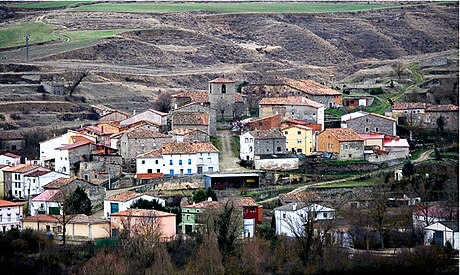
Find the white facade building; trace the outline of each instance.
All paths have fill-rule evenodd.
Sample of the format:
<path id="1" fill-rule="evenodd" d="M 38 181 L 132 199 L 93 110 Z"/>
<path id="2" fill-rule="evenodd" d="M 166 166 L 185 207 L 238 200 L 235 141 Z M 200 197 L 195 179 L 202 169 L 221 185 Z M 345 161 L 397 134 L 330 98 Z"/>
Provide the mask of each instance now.
<path id="1" fill-rule="evenodd" d="M 10 166 L 14 166 L 20 164 L 20 162 L 21 156 L 7 152 L 0 155 L 0 164 L 8 165 Z"/>
<path id="2" fill-rule="evenodd" d="M 310 215 L 314 215 L 314 221 L 320 221 L 333 220 L 335 217 L 335 210 L 318 204 L 305 205 L 305 203 L 301 202 L 294 202 L 275 208 L 276 235 L 285 235 L 289 237 L 300 236 L 304 235 L 305 230 L 304 226 L 307 220 Z"/>
<path id="3" fill-rule="evenodd" d="M 245 160 L 254 160 L 254 154 L 255 156 L 254 149 L 254 138 L 249 131 L 240 136 L 240 159 Z"/>
<path id="4" fill-rule="evenodd" d="M 131 206 L 133 204 L 140 199 L 151 201 L 155 200 L 164 207 L 165 205 L 165 199 L 139 193 L 131 192 L 128 191 L 114 195 L 105 199 L 104 202 L 104 217 L 109 218 L 111 214 L 121 212 L 129 209 Z"/>
<path id="5" fill-rule="evenodd" d="M 0 232 L 4 233 L 12 229 L 21 229 L 21 222 L 23 215 L 23 206 L 21 203 L 17 203 L 4 200 L 0 200 Z"/>
<path id="6" fill-rule="evenodd" d="M 36 171 L 24 175 L 24 184 L 21 184 L 23 196 L 28 197 L 30 193 L 31 196 L 39 194 L 44 191 L 43 186 L 61 177 L 68 178 L 69 176 L 64 174 L 53 171 Z"/>
<path id="7" fill-rule="evenodd" d="M 68 175 L 72 175 L 71 171 L 76 163 L 79 162 L 81 157 L 85 156 L 89 157 L 91 150 L 91 143 L 82 141 L 83 142 L 78 142 L 71 144 L 66 145 L 56 148 L 55 163 L 55 171 Z"/>
<path id="8" fill-rule="evenodd" d="M 53 198 L 60 190 L 46 190 L 31 200 L 31 207 L 30 211 L 32 216 L 41 214 L 52 215 L 62 215 L 61 202 L 55 198 Z"/>
<path id="9" fill-rule="evenodd" d="M 431 225 L 424 228 L 425 237 L 424 242 L 425 240 L 425 245 L 429 245 L 433 242 L 438 245 L 445 246 L 448 241 L 456 251 L 460 249 L 459 240 L 459 225 L 458 221 L 440 221 L 442 222 L 437 222 Z"/>
<path id="10" fill-rule="evenodd" d="M 219 172 L 219 151 L 209 142 L 184 142 L 180 143 L 164 143 L 161 149 L 156 149 L 145 154 L 139 155 L 136 160 L 136 174 L 150 174 L 161 173 L 165 176 L 178 176 L 208 173 Z"/>

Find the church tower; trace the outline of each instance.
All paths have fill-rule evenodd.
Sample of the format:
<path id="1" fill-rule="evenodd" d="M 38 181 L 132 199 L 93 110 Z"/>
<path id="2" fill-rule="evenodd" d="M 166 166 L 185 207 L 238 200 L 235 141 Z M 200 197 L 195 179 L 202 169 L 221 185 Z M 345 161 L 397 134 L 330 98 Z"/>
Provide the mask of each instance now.
<path id="1" fill-rule="evenodd" d="M 235 118 L 235 105 L 236 85 L 235 81 L 224 78 L 218 78 L 208 82 L 208 86 L 209 98 L 210 107 L 215 109 L 217 113 L 217 120 L 221 121 Z"/>

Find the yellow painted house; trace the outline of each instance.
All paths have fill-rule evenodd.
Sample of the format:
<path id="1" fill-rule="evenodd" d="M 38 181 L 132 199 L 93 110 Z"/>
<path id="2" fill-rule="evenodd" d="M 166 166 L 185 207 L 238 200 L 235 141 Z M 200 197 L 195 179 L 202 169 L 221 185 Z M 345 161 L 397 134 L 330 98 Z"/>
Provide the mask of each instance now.
<path id="1" fill-rule="evenodd" d="M 294 153 L 307 155 L 311 155 L 314 149 L 313 138 L 313 132 L 312 128 L 306 126 L 300 125 L 292 125 L 282 129 L 282 133 L 286 138 L 286 147 L 288 151 Z"/>

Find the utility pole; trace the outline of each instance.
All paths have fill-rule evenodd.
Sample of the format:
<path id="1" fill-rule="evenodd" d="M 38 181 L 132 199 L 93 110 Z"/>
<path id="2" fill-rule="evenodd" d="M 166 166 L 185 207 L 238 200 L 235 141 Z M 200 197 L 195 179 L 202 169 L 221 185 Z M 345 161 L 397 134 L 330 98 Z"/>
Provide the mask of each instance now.
<path id="1" fill-rule="evenodd" d="M 26 32 L 25 36 L 26 42 L 26 61 L 29 61 L 29 36 L 30 38 L 29 33 Z"/>

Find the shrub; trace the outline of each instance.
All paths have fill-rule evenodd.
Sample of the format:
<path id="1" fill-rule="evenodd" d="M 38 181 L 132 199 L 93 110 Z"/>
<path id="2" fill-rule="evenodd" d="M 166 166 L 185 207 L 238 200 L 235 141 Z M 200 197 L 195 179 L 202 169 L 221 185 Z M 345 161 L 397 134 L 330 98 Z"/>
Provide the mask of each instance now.
<path id="1" fill-rule="evenodd" d="M 16 120 L 20 120 L 21 118 L 22 117 L 18 114 L 11 114 L 10 117 L 11 119 Z"/>
<path id="2" fill-rule="evenodd" d="M 383 94 L 384 92 L 382 88 L 380 87 L 378 88 L 371 88 L 370 90 L 370 94 L 372 95 L 376 95 Z"/>

